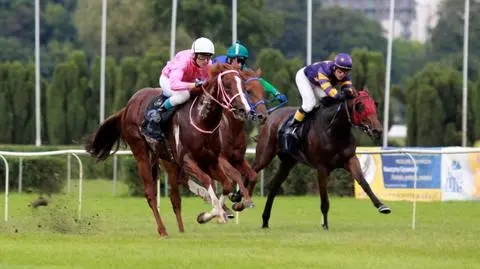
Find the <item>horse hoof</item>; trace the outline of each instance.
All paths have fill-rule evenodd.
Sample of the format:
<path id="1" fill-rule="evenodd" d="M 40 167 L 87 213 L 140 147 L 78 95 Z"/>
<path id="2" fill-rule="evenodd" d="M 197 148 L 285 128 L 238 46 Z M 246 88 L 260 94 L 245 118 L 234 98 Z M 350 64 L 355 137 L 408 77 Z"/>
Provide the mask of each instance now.
<path id="1" fill-rule="evenodd" d="M 168 237 L 168 232 L 167 234 L 166 230 L 158 230 L 159 235 L 161 238 L 165 238 Z"/>
<path id="2" fill-rule="evenodd" d="M 322 225 L 323 230 L 328 231 L 329 229 L 328 225 Z"/>
<path id="3" fill-rule="evenodd" d="M 255 207 L 254 203 L 250 200 L 246 201 L 244 201 L 243 204 L 244 208 L 253 208 Z"/>
<path id="4" fill-rule="evenodd" d="M 235 217 L 234 213 L 229 209 L 227 209 L 226 211 L 225 209 L 226 215 L 226 217 L 229 219 L 234 219 Z"/>
<path id="5" fill-rule="evenodd" d="M 234 193 L 230 193 L 228 196 L 231 202 L 237 203 L 241 201 L 242 197 L 240 193 L 236 192 Z"/>
<path id="6" fill-rule="evenodd" d="M 391 209 L 388 207 L 384 205 L 381 205 L 378 209 L 379 212 L 383 214 L 389 214 L 391 213 Z"/>
<path id="7" fill-rule="evenodd" d="M 244 207 L 242 203 L 235 203 L 232 205 L 232 209 L 235 211 L 240 212 L 244 210 Z"/>
<path id="8" fill-rule="evenodd" d="M 268 229 L 269 228 L 268 224 L 262 224 L 262 227 L 260 228 L 264 229 Z"/>
<path id="9" fill-rule="evenodd" d="M 207 213 L 203 212 L 201 213 L 197 216 L 197 221 L 199 224 L 203 224 L 208 222 L 211 219 L 206 220 L 204 219 L 204 215 Z"/>

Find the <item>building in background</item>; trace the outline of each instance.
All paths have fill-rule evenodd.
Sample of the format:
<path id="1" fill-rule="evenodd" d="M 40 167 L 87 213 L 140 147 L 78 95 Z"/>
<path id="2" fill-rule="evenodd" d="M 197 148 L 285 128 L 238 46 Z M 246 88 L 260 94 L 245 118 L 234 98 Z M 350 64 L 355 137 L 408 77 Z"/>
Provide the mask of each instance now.
<path id="1" fill-rule="evenodd" d="M 401 37 L 410 40 L 416 40 L 424 43 L 429 36 L 429 29 L 435 26 L 437 19 L 437 12 L 439 4 L 442 0 L 395 0 L 395 14 L 394 37 Z M 390 0 L 321 0 L 322 7 L 335 6 L 340 6 L 345 8 L 349 8 L 363 12 L 367 16 L 380 22 L 385 30 L 385 36 L 389 35 L 389 18 Z"/>

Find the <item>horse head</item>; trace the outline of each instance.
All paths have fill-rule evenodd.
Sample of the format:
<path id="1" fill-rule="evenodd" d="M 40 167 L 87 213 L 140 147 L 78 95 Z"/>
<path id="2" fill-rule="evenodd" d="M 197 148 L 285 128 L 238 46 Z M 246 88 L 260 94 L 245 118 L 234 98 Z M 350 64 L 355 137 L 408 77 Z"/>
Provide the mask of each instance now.
<path id="1" fill-rule="evenodd" d="M 210 71 L 210 78 L 205 85 L 202 86 L 204 93 L 211 99 L 225 109 L 230 110 L 233 114 L 235 118 L 243 121 L 247 119 L 248 114 L 250 111 L 250 107 L 243 92 L 242 83 L 238 69 L 234 69 L 231 65 L 218 63 L 213 65 Z"/>
<path id="2" fill-rule="evenodd" d="M 260 80 L 261 74 L 261 70 L 259 69 L 255 71 L 253 70 L 247 70 L 241 71 L 240 75 L 245 83 L 246 93 L 247 99 L 251 110 L 250 113 L 254 120 L 258 120 L 261 125 L 266 121 L 268 115 L 268 111 L 265 102 L 265 98 L 264 89 L 262 84 Z"/>
<path id="3" fill-rule="evenodd" d="M 371 137 L 377 139 L 381 138 L 383 131 L 383 126 L 378 118 L 377 111 L 377 103 L 369 94 L 368 90 L 364 89 L 360 89 L 354 95 L 348 102 L 349 110 L 351 114 L 351 123 L 355 126 L 360 127 L 362 131 Z"/>

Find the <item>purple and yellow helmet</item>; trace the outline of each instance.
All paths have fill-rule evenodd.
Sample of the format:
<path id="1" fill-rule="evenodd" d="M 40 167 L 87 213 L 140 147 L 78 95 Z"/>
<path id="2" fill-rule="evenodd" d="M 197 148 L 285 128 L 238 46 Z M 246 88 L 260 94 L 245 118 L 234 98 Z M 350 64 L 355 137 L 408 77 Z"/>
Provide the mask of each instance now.
<path id="1" fill-rule="evenodd" d="M 347 70 L 351 70 L 352 68 L 352 60 L 351 56 L 345 53 L 340 53 L 335 57 L 334 64 L 335 66 L 340 69 Z"/>

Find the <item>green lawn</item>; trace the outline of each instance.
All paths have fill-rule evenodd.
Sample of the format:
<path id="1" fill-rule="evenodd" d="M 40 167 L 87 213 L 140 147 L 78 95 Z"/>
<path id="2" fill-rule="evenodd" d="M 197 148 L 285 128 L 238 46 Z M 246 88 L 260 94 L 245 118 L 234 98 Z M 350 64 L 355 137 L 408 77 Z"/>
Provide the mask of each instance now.
<path id="1" fill-rule="evenodd" d="M 480 268 L 480 202 L 419 203 L 417 207 L 417 230 L 411 230 L 411 202 L 387 202 L 393 211 L 391 215 L 379 215 L 369 201 L 338 198 L 331 199 L 330 220 L 330 232 L 321 230 L 321 219 L 318 197 L 279 197 L 274 206 L 269 230 L 260 229 L 262 209 L 266 199 L 255 197 L 257 207 L 241 213 L 238 226 L 233 220 L 223 226 L 214 221 L 201 225 L 195 222 L 198 212 L 211 210 L 200 198 L 184 198 L 182 203 L 186 234 L 180 234 L 168 199 L 162 198 L 161 211 L 170 236 L 166 239 L 160 239 L 157 235 L 153 217 L 143 197 L 136 198 L 126 197 L 126 186 L 118 186 L 119 196 L 112 198 L 110 181 L 86 181 L 82 220 L 75 220 L 77 205 L 76 193 L 71 195 L 56 195 L 49 206 L 34 210 L 26 205 L 37 196 L 12 194 L 10 198 L 10 219 L 8 223 L 0 222 L 0 268 L 130 268 L 302 268 Z M 3 212 L 3 194 L 0 203 Z"/>

